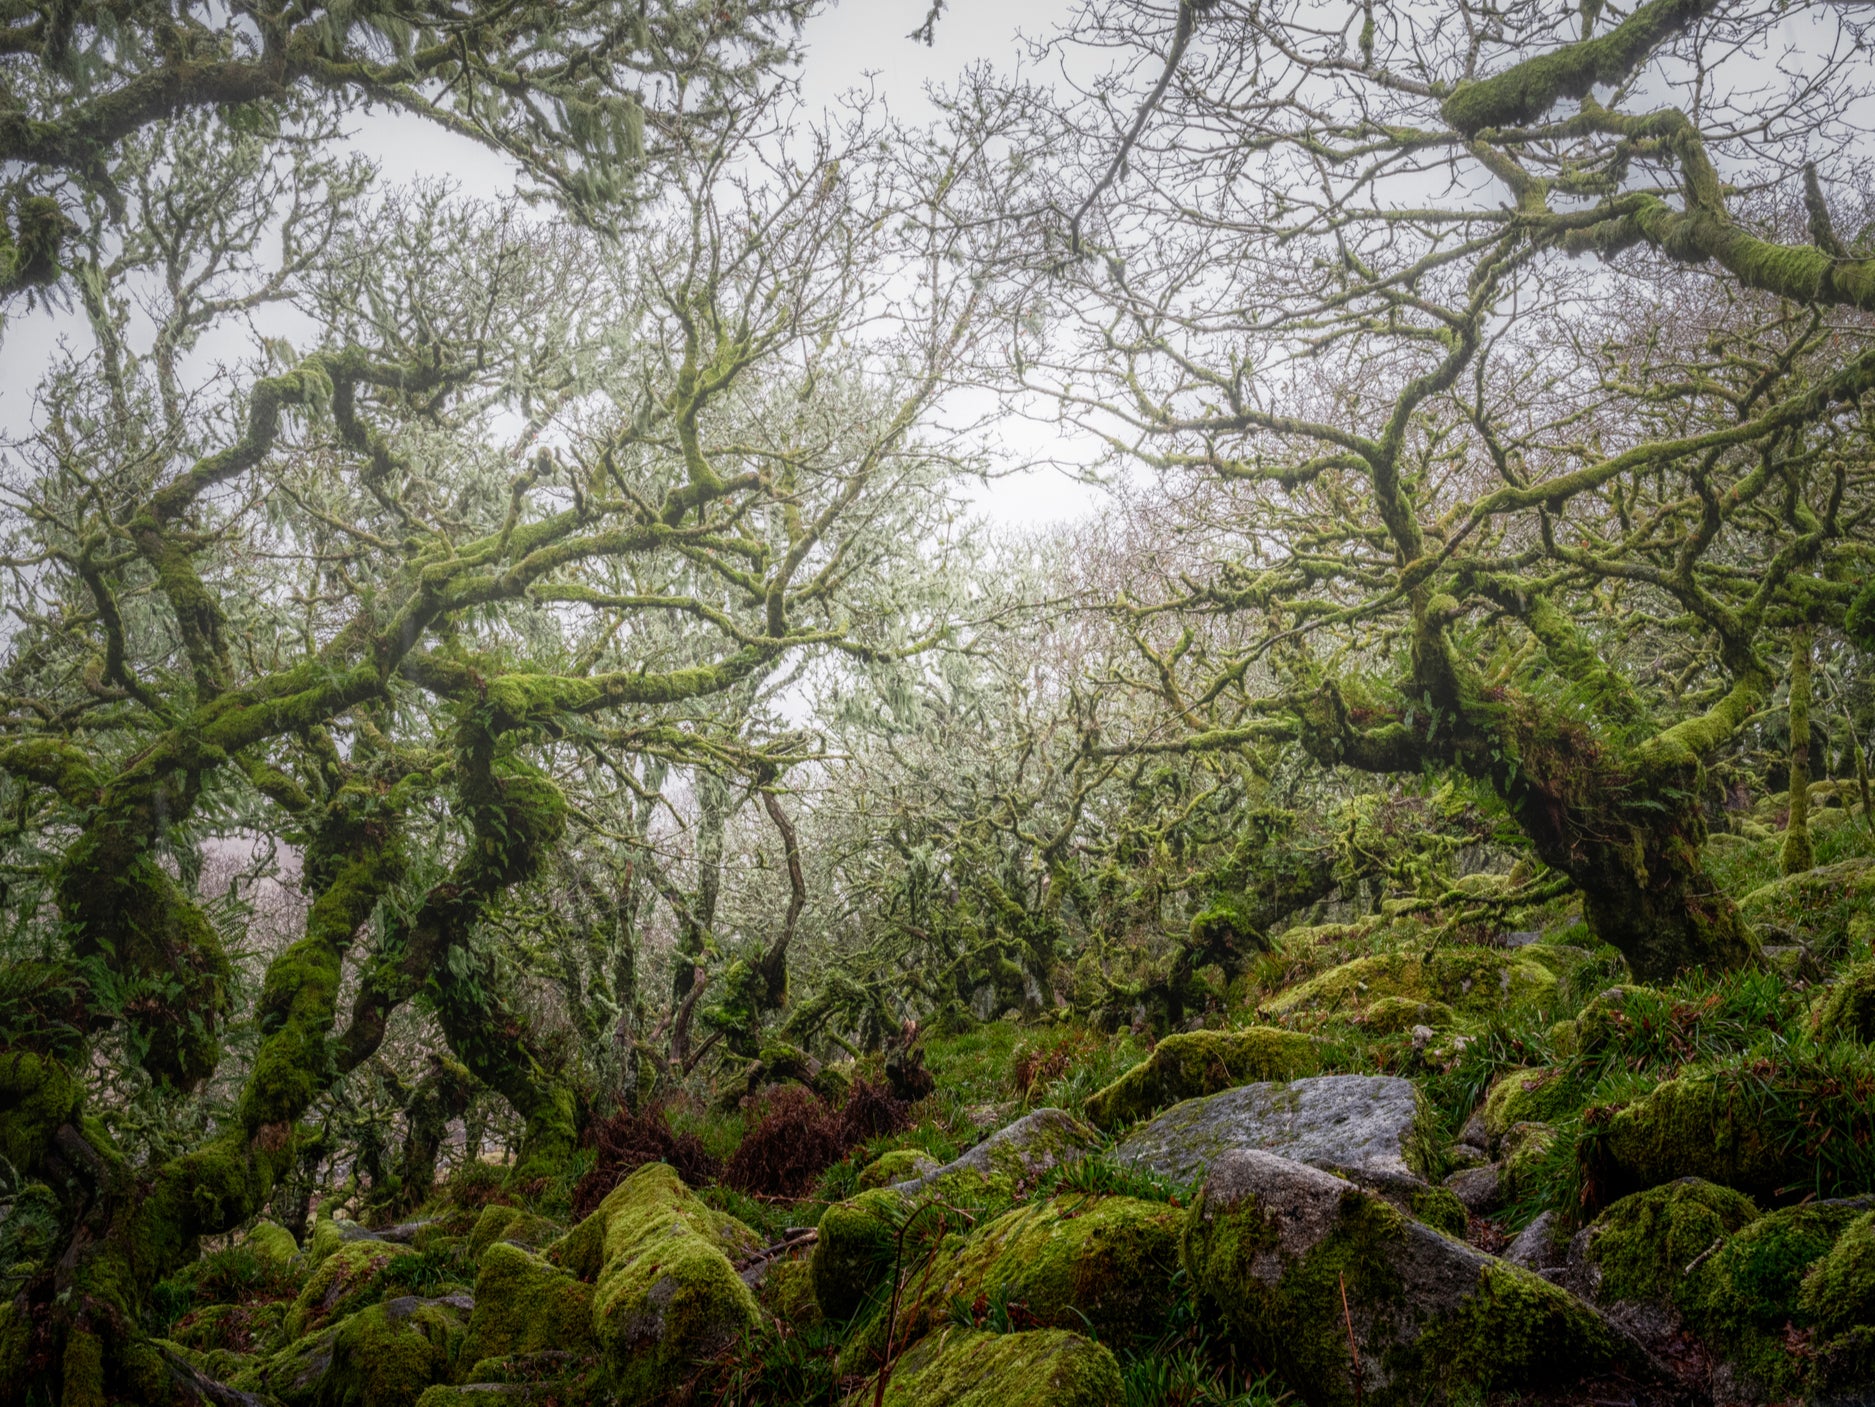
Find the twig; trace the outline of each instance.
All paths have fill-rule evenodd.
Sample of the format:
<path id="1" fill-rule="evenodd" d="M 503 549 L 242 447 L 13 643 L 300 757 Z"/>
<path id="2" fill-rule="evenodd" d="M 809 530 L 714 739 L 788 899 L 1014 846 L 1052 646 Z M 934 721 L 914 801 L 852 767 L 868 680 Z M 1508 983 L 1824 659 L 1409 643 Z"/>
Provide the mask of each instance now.
<path id="1" fill-rule="evenodd" d="M 1723 1243 L 1724 1237 L 1720 1236 L 1715 1238 L 1713 1242 L 1690 1262 L 1682 1272 L 1683 1276 L 1691 1275 L 1696 1269 L 1719 1250 Z"/>
<path id="2" fill-rule="evenodd" d="M 1351 1353 L 1351 1375 L 1356 1407 L 1361 1407 L 1363 1399 L 1363 1375 L 1360 1357 L 1346 1294 L 1345 1281 L 1345 1272 L 1338 1272 L 1338 1281 Z"/>

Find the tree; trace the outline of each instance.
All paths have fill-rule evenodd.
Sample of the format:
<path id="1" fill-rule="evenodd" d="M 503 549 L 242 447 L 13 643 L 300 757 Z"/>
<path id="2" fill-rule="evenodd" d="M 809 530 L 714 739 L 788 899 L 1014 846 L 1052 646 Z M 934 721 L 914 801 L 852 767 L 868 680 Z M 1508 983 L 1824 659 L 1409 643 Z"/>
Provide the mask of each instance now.
<path id="1" fill-rule="evenodd" d="M 1734 4 L 1647 0 L 1623 18 L 1518 4 L 1479 24 L 1468 7 L 1181 4 L 1173 15 L 1127 3 L 1086 7 L 1073 40 L 1137 53 L 1149 91 L 1104 84 L 1031 140 L 1086 160 L 1053 190 L 1032 306 L 1052 327 L 1021 333 L 1025 382 L 1172 484 L 1221 478 L 1233 547 L 1155 608 L 1239 614 L 1262 625 L 1254 641 L 1180 680 L 1179 693 L 1234 712 L 1238 739 L 1294 737 L 1321 762 L 1384 775 L 1450 768 L 1486 783 L 1508 804 L 1540 860 L 1581 888 L 1590 925 L 1646 979 L 1752 962 L 1756 945 L 1702 867 L 1702 767 L 1767 699 L 1791 627 L 1840 628 L 1870 557 L 1871 480 L 1863 400 L 1875 371 L 1866 331 L 1875 264 L 1836 234 L 1823 179 L 1790 133 L 1831 131 L 1858 90 L 1856 23 L 1833 6 L 1804 7 L 1806 65 L 1768 104 L 1744 58 L 1771 43 L 1785 13 Z"/>
<path id="2" fill-rule="evenodd" d="M 414 1003 L 432 1014 L 456 1061 L 413 1092 L 404 1169 L 421 1178 L 465 1076 L 500 1095 L 524 1124 L 516 1177 L 551 1173 L 574 1147 L 589 1092 L 529 1025 L 495 923 L 588 818 L 581 786 L 653 757 L 712 767 L 735 759 L 711 732 L 706 702 L 792 653 L 831 650 L 869 659 L 909 647 L 876 580 L 951 510 L 938 488 L 954 459 L 920 424 L 975 326 L 984 295 L 931 212 L 946 196 L 908 149 L 893 163 L 869 118 L 804 147 L 763 143 L 774 110 L 759 96 L 697 114 L 709 143 L 673 146 L 663 195 L 626 239 L 427 192 L 367 202 L 359 173 L 324 150 L 334 126 L 315 112 L 295 133 L 233 113 L 189 112 L 123 134 L 115 151 L 135 213 L 119 254 L 95 251 L 81 278 L 97 351 L 68 357 L 47 380 L 14 509 L 7 563 L 17 616 L 0 753 L 14 825 L 7 841 L 36 877 L 9 897 L 38 923 L 37 960 L 9 967 L 0 1073 L 0 1156 L 60 1192 L 69 1250 L 7 1310 L 7 1380 L 76 1405 L 119 1394 L 157 1403 L 200 1390 L 138 1331 L 143 1295 L 209 1236 L 250 1219 L 300 1158 L 314 1106 L 380 1051 L 394 1016 Z M 251 1004 L 257 1039 L 243 1071 L 222 1068 L 248 977 L 194 882 L 205 849 L 259 835 L 303 855 L 305 928 L 268 961 Z M 89 1101 L 82 1072 L 96 1052 L 141 1072 L 159 1100 L 225 1100 L 194 1147 L 140 1159 Z M 271 301 L 312 327 L 303 352 L 276 338 L 203 374 L 185 353 Z M 21 1325 L 46 1325 L 26 1373 Z M 343 1024 L 336 1007 L 348 973 L 356 994 Z"/>
<path id="3" fill-rule="evenodd" d="M 1 47 L 11 73 L 0 101 L 0 161 L 16 165 L 0 220 L 0 297 L 58 282 L 74 236 L 92 244 L 124 220 L 122 145 L 139 132 L 191 111 L 222 111 L 236 124 L 288 128 L 307 104 L 351 111 L 374 106 L 406 113 L 513 158 L 526 178 L 594 219 L 635 198 L 641 172 L 713 130 L 747 92 L 790 58 L 793 35 L 814 6 L 810 0 L 763 0 L 734 7 L 680 0 L 633 6 L 602 0 L 500 7 L 435 4 L 325 4 L 294 9 L 200 4 L 84 3 L 8 11 Z"/>

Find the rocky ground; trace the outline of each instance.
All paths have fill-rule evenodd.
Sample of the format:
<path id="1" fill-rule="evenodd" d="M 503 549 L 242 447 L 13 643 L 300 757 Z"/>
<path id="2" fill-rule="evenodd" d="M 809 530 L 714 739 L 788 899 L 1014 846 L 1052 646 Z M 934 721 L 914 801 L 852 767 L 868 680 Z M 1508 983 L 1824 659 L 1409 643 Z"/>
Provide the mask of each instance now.
<path id="1" fill-rule="evenodd" d="M 1774 835 L 1718 836 L 1711 856 L 1767 945 L 1763 969 L 1658 988 L 1637 985 L 1562 903 L 1514 931 L 1445 931 L 1430 916 L 1396 913 L 1289 929 L 1251 973 L 1218 989 L 1203 1028 L 1151 1039 L 1032 1016 L 926 1035 L 920 1049 L 937 1088 L 865 1129 L 837 1123 L 842 1102 L 882 1073 L 768 1053 L 813 1095 L 760 1090 L 731 1110 L 719 1091 L 677 1091 L 658 1110 L 668 1162 L 597 1150 L 575 1180 L 514 1188 L 492 1167 L 460 1170 L 412 1220 L 374 1228 L 322 1211 L 303 1241 L 266 1222 L 159 1289 L 164 1350 L 239 1401 L 295 1407 L 692 1402 L 889 1404 L 893 1407 L 1139 1407 L 1294 1400 L 1316 1407 L 1400 1407 L 1428 1402 L 1849 1403 L 1875 1401 L 1875 850 L 1860 817 L 1823 810 L 1817 870 L 1776 880 Z M 752 1193 L 759 1152 L 775 1175 L 788 1192 Z"/>

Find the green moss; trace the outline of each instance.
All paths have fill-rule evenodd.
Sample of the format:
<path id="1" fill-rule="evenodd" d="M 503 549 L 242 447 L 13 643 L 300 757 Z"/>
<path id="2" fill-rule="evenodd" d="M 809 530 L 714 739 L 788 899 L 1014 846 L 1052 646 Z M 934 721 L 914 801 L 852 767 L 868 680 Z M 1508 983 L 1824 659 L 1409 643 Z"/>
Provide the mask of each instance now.
<path id="1" fill-rule="evenodd" d="M 1378 954 L 1346 962 L 1288 990 L 1265 1005 L 1276 1016 L 1303 1011 L 1321 1011 L 1362 1020 L 1372 1006 L 1388 998 L 1444 1003 L 1461 1017 L 1480 1017 L 1537 1007 L 1555 996 L 1558 978 L 1545 967 L 1502 950 L 1464 947 L 1441 948 L 1426 956 L 1404 952 Z"/>
<path id="2" fill-rule="evenodd" d="M 896 1362 L 884 1398 L 885 1407 L 1113 1407 L 1125 1399 L 1118 1363 L 1106 1348 L 1071 1332 L 1047 1330 L 1000 1334 L 946 1328 L 923 1339 Z M 869 1391 L 857 1394 L 865 1403 L 872 1400 Z"/>
<path id="3" fill-rule="evenodd" d="M 308 1236 L 304 1254 L 308 1268 L 314 1268 L 348 1242 L 348 1238 L 338 1222 L 326 1217 L 319 1217 L 313 1223 Z"/>
<path id="4" fill-rule="evenodd" d="M 810 1268 L 815 1297 L 823 1316 L 839 1323 L 851 1318 L 865 1306 L 874 1290 L 889 1276 L 897 1250 L 898 1233 L 910 1206 L 907 1197 L 884 1187 L 828 1207 L 821 1216 Z"/>
<path id="5" fill-rule="evenodd" d="M 562 1229 L 557 1223 L 519 1208 L 492 1203 L 483 1209 L 468 1236 L 467 1255 L 471 1261 L 479 1260 L 487 1249 L 498 1242 L 507 1242 L 531 1249 L 536 1249 L 548 1245 L 560 1236 Z"/>
<path id="6" fill-rule="evenodd" d="M 1257 1026 L 1235 1031 L 1200 1031 L 1166 1036 L 1144 1062 L 1086 1100 L 1082 1108 L 1091 1122 L 1100 1128 L 1113 1129 L 1138 1120 L 1167 1105 L 1256 1081 L 1285 1080 L 1317 1073 L 1322 1064 L 1321 1044 L 1309 1036 L 1270 1027 Z"/>
<path id="7" fill-rule="evenodd" d="M 1824 958 L 1836 958 L 1859 944 L 1875 942 L 1875 857 L 1862 857 L 1838 862 L 1774 881 L 1751 892 L 1739 904 L 1740 915 L 1768 942 L 1798 942 L 1811 952 Z"/>
<path id="8" fill-rule="evenodd" d="M 620 1395 L 628 1401 L 647 1401 L 675 1388 L 701 1363 L 760 1325 L 760 1313 L 751 1294 L 724 1252 L 724 1248 L 754 1249 L 756 1238 L 747 1228 L 700 1202 L 667 1165 L 650 1163 L 622 1181 L 592 1215 L 602 1219 L 604 1262 L 595 1279 L 594 1327 Z"/>
<path id="9" fill-rule="evenodd" d="M 1361 1023 L 1368 1032 L 1378 1035 L 1400 1034 L 1421 1025 L 1435 1029 L 1452 1025 L 1456 1017 L 1453 1009 L 1444 1002 L 1419 1000 L 1407 997 L 1394 996 L 1382 998 L 1366 1008 Z"/>
<path id="10" fill-rule="evenodd" d="M 594 1352 L 594 1288 L 519 1247 L 497 1241 L 482 1256 L 475 1286 L 474 1306 L 460 1358 L 465 1367 L 483 1359 L 561 1349 L 582 1356 Z"/>
<path id="11" fill-rule="evenodd" d="M 1762 1198 L 1787 1196 L 1806 1188 L 1825 1195 L 1875 1185 L 1875 1067 L 1865 1046 L 1841 1044 L 1818 1048 L 1793 1041 L 1773 1050 L 1711 1062 L 1662 1082 L 1644 1097 L 1615 1110 L 1587 1109 L 1578 1151 L 1592 1200 L 1606 1202 L 1627 1193 L 1687 1176 L 1702 1177 Z"/>
<path id="12" fill-rule="evenodd" d="M 333 1339 L 331 1360 L 316 1398 L 318 1407 L 412 1407 L 427 1387 L 448 1377 L 451 1361 L 464 1336 L 462 1304 L 405 1297 L 365 1308 L 339 1323 Z"/>
<path id="13" fill-rule="evenodd" d="M 1486 1129 L 1492 1138 L 1502 1138 L 1515 1124 L 1530 1122 L 1553 1122 L 1574 1109 L 1582 1101 L 1583 1093 L 1562 1070 L 1517 1068 L 1506 1072 L 1494 1082 L 1484 1102 L 1482 1114 Z"/>
<path id="14" fill-rule="evenodd" d="M 1545 1123 L 1525 1122 L 1512 1125 L 1501 1141 L 1499 1173 L 1500 1195 L 1506 1203 L 1522 1202 L 1538 1193 L 1549 1176 L 1548 1160 L 1556 1145 L 1556 1133 L 1553 1127 Z"/>
<path id="15" fill-rule="evenodd" d="M 1469 1217 L 1464 1205 L 1453 1191 L 1443 1186 L 1428 1185 L 1416 1188 L 1410 1194 L 1409 1203 L 1413 1215 L 1423 1223 L 1450 1236 L 1463 1237 L 1469 1225 Z"/>
<path id="16" fill-rule="evenodd" d="M 895 1337 L 908 1342 L 941 1323 L 952 1305 L 1021 1305 L 1025 1323 L 1043 1327 L 1084 1329 L 1109 1342 L 1157 1338 L 1177 1300 L 1178 1245 L 1185 1214 L 1165 1203 L 1124 1197 L 1071 1194 L 1013 1209 L 962 1238 L 950 1238 L 901 1294 Z M 861 1369 L 884 1351 L 884 1316 L 875 1314 L 842 1355 L 842 1364 Z"/>
<path id="17" fill-rule="evenodd" d="M 1215 1177 L 1187 1218 L 1181 1256 L 1190 1275 L 1256 1356 L 1274 1365 L 1312 1407 L 1340 1407 L 1362 1402 L 1381 1407 L 1445 1400 L 1456 1392 L 1542 1388 L 1615 1364 L 1619 1346 L 1595 1313 L 1566 1292 L 1530 1272 L 1494 1260 L 1415 1222 L 1383 1200 L 1327 1175 L 1262 1155 L 1239 1155 Z M 1350 1344 L 1359 1348 L 1358 1381 Z"/>
<path id="18" fill-rule="evenodd" d="M 762 1308 L 797 1334 L 819 1325 L 823 1319 L 815 1291 L 811 1256 L 796 1255 L 777 1259 L 768 1266 L 756 1289 L 757 1299 Z"/>
<path id="19" fill-rule="evenodd" d="M 59 1127 L 76 1120 L 83 1101 L 83 1087 L 52 1057 L 25 1050 L 14 1050 L 0 1054 L 0 1158 L 23 1172 L 34 1171 Z"/>
<path id="20" fill-rule="evenodd" d="M 1868 1198 L 1851 1201 L 1820 1202 L 1774 1211 L 1752 1222 L 1727 1239 L 1721 1248 L 1688 1276 L 1678 1298 L 1689 1325 L 1718 1356 L 1746 1378 L 1750 1394 L 1770 1401 L 1795 1394 L 1802 1389 L 1807 1363 L 1790 1331 L 1813 1330 L 1815 1323 L 1802 1291 L 1807 1276 L 1831 1251 L 1850 1226 L 1870 1211 Z M 1857 1257 L 1854 1247 L 1845 1255 L 1844 1269 L 1850 1270 Z"/>
<path id="21" fill-rule="evenodd" d="M 258 1258 L 282 1264 L 289 1262 L 299 1253 L 299 1248 L 289 1231 L 274 1222 L 263 1220 L 255 1225 L 248 1233 L 243 1242 Z"/>
<path id="22" fill-rule="evenodd" d="M 1831 1337 L 1842 1335 L 1860 1326 L 1875 1324 L 1875 1212 L 1865 1212 L 1846 1226 L 1830 1250 L 1806 1275 L 1799 1290 L 1799 1306 L 1809 1315 L 1821 1334 Z"/>
<path id="23" fill-rule="evenodd" d="M 318 1264 L 286 1314 L 284 1329 L 289 1338 L 298 1338 L 352 1312 L 382 1295 L 384 1271 L 397 1259 L 417 1254 L 412 1249 L 384 1241 L 358 1240 L 341 1245 Z"/>
<path id="24" fill-rule="evenodd" d="M 1735 1190 L 1694 1178 L 1686 1178 L 1628 1196 L 1607 1209 L 1590 1226 L 1585 1253 L 1587 1262 L 1600 1275 L 1598 1299 L 1617 1301 L 1672 1301 L 1688 1268 L 1720 1242 L 1757 1219 L 1759 1211 L 1751 1200 Z"/>
<path id="25" fill-rule="evenodd" d="M 1817 1009 L 1816 1034 L 1818 1040 L 1848 1039 L 1875 1044 L 1875 959 L 1856 964 L 1844 970 L 1826 990 Z"/>
<path id="26" fill-rule="evenodd" d="M 889 1151 L 867 1165 L 857 1174 L 857 1187 L 861 1191 L 884 1187 L 938 1170 L 941 1165 L 921 1149 L 903 1148 Z"/>

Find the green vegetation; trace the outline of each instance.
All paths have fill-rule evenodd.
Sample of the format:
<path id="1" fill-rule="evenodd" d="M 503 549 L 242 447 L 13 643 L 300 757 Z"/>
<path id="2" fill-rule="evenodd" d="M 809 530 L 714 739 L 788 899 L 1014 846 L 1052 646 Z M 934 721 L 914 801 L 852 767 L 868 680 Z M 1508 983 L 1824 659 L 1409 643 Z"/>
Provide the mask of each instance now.
<path id="1" fill-rule="evenodd" d="M 67 0 L 0 20 L 0 605 L 0 1401 L 25 1407 L 456 1407 L 491 1401 L 603 1407 L 1040 1407 L 1473 1407 L 1518 1395 L 1659 1402 L 1859 1401 L 1875 1383 L 1875 212 L 1863 111 L 1875 57 L 1841 8 L 1676 0 L 1583 6 L 1078 4 L 1060 16 L 1046 67 L 972 64 L 908 125 L 888 77 L 823 112 L 809 102 L 828 0 L 414 0 L 280 7 Z M 1065 519 L 1013 528 L 1007 486 L 1057 463 L 1082 482 Z M 905 27 L 932 41 L 947 5 L 909 0 Z"/>

